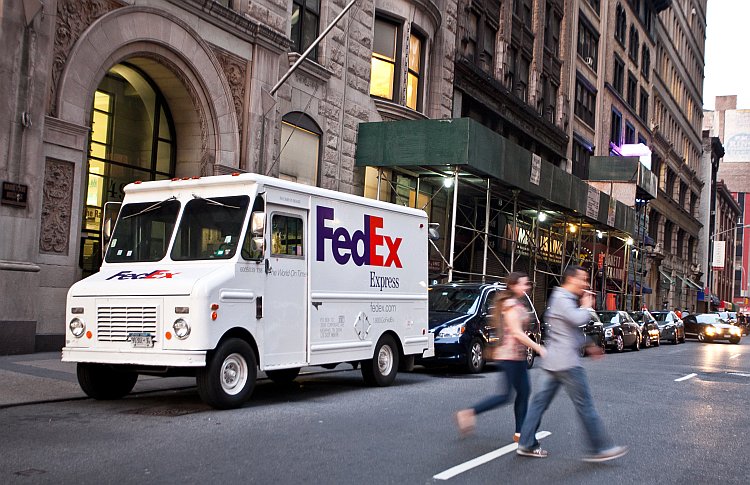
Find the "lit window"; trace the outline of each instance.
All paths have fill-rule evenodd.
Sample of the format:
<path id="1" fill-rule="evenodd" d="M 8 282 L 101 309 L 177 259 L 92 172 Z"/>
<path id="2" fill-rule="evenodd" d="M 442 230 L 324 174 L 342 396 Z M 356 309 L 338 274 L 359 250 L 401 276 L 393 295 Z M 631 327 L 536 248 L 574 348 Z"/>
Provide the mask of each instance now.
<path id="1" fill-rule="evenodd" d="M 370 92 L 371 95 L 394 101 L 395 83 L 395 73 L 398 27 L 396 24 L 380 19 L 376 18 L 375 23 L 374 42 L 372 57 Z"/>
<path id="2" fill-rule="evenodd" d="M 320 11 L 320 5 L 319 0 L 293 0 L 292 14 L 291 19 L 291 31 L 292 49 L 296 52 L 302 53 L 311 45 L 318 35 Z M 317 59 L 317 47 L 310 54 L 312 59 Z"/>
<path id="3" fill-rule="evenodd" d="M 421 88 L 420 84 L 421 68 L 422 46 L 422 41 L 417 35 L 410 35 L 408 68 L 407 87 L 407 94 L 406 105 L 410 108 L 416 110 L 420 107 L 420 94 Z"/>
<path id="4" fill-rule="evenodd" d="M 286 114 L 282 119 L 281 136 L 281 150 L 279 160 L 279 178 L 315 186 L 318 180 L 318 168 L 320 137 L 322 132 L 310 117 L 300 112 Z"/>

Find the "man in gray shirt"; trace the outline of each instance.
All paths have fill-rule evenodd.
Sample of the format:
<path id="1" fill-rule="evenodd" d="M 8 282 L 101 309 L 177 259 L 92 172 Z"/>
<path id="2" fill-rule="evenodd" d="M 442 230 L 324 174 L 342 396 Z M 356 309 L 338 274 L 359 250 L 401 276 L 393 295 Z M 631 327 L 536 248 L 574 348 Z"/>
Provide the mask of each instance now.
<path id="1" fill-rule="evenodd" d="M 627 447 L 613 445 L 594 406 L 585 372 L 581 364 L 579 353 L 584 337 L 580 327 L 590 320 L 588 309 L 594 305 L 593 295 L 589 291 L 588 274 L 582 267 L 572 266 L 565 269 L 561 287 L 556 288 L 551 296 L 546 316 L 549 329 L 547 348 L 547 355 L 543 360 L 541 366 L 546 372 L 543 378 L 540 391 L 535 394 L 521 430 L 521 435 L 517 451 L 518 455 L 543 458 L 549 453 L 541 448 L 535 435 L 540 425 L 542 417 L 561 385 L 565 387 L 583 424 L 591 453 L 583 461 L 600 462 L 618 458 L 627 453 Z M 590 346 L 586 348 L 589 353 L 602 352 L 598 347 Z"/>

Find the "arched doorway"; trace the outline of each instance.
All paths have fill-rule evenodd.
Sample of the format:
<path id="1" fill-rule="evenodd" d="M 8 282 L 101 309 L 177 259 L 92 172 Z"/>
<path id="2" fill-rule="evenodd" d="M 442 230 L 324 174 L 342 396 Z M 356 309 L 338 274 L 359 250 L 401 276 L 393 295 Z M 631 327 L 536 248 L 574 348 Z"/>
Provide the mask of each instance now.
<path id="1" fill-rule="evenodd" d="M 151 79 L 135 65 L 120 62 L 109 70 L 95 92 L 91 112 L 91 125 L 85 198 L 86 209 L 83 213 L 81 255 L 79 260 L 85 277 L 98 271 L 101 261 L 101 251 L 100 236 L 104 203 L 122 201 L 125 185 L 135 180 L 159 180 L 172 178 L 175 172 L 175 129 L 173 120 L 164 97 Z"/>

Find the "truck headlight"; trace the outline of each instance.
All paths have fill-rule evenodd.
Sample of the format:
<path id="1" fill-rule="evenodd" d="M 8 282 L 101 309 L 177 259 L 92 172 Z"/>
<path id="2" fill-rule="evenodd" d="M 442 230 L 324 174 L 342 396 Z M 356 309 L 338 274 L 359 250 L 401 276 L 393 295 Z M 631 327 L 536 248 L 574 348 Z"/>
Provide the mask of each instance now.
<path id="1" fill-rule="evenodd" d="M 187 338 L 190 334 L 191 328 L 187 321 L 182 318 L 178 318 L 173 324 L 173 329 L 175 334 L 179 339 L 183 339 Z"/>
<path id="2" fill-rule="evenodd" d="M 76 317 L 72 319 L 69 323 L 69 327 L 72 334 L 77 338 L 81 337 L 84 333 L 86 328 L 84 321 Z"/>

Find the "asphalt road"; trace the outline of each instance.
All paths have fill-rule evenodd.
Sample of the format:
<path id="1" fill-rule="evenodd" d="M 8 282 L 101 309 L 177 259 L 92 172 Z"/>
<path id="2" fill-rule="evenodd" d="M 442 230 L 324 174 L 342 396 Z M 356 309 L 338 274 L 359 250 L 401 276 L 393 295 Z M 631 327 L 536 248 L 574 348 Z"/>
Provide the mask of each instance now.
<path id="1" fill-rule="evenodd" d="M 608 355 L 601 361 L 585 361 L 597 407 L 616 443 L 630 446 L 631 452 L 623 458 L 603 464 L 590 464 L 580 461 L 585 452 L 580 426 L 567 394 L 560 392 L 545 416 L 541 428 L 551 434 L 541 441 L 551 454 L 546 460 L 523 458 L 510 451 L 472 468 L 465 463 L 511 444 L 513 426 L 510 406 L 480 416 L 476 434 L 459 440 L 451 414 L 495 390 L 499 374 L 492 371 L 476 376 L 418 367 L 414 373 L 400 374 L 392 388 L 367 388 L 358 372 L 345 365 L 327 373 L 309 369 L 291 386 L 279 386 L 268 381 L 260 382 L 250 402 L 236 411 L 214 411 L 201 403 L 194 388 L 135 395 L 116 402 L 77 400 L 0 408 L 0 484 L 73 483 L 276 483 L 366 484 L 375 483 L 556 483 L 584 484 L 621 483 L 747 483 L 750 476 L 750 420 L 747 413 L 750 394 L 750 337 L 738 345 L 688 343 Z M 531 373 L 533 392 L 542 371 L 536 367 Z M 468 468 L 447 479 L 450 469 L 457 466 Z"/>

